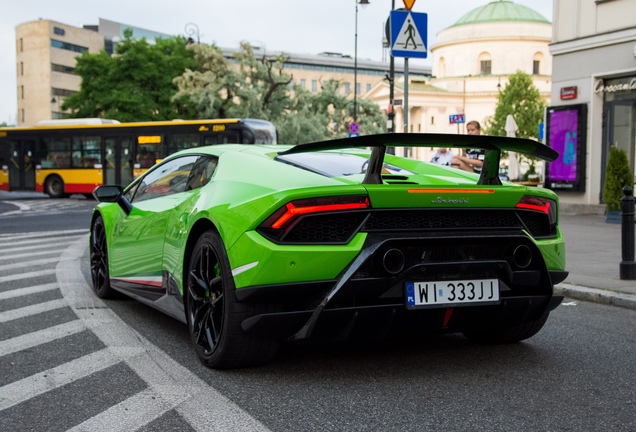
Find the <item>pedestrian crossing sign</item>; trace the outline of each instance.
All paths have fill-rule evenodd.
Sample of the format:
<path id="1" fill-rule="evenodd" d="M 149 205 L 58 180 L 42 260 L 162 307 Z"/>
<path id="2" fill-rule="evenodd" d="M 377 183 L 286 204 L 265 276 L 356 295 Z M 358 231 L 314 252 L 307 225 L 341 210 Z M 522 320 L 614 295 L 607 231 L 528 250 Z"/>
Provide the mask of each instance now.
<path id="1" fill-rule="evenodd" d="M 391 40 L 391 55 L 395 57 L 420 58 L 427 58 L 427 13 L 416 13 L 408 11 L 402 11 L 392 10 L 390 16 Z"/>

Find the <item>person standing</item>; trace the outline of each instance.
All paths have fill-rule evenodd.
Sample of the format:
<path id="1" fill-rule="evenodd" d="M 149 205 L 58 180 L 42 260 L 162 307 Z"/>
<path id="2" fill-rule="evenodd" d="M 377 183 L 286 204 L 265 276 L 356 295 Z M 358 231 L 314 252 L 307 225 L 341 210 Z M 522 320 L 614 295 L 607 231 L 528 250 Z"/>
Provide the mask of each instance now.
<path id="1" fill-rule="evenodd" d="M 450 166 L 451 162 L 455 155 L 446 148 L 440 148 L 430 161 L 431 163 L 444 166 Z"/>
<path id="2" fill-rule="evenodd" d="M 451 166 L 469 172 L 480 173 L 484 162 L 486 152 L 482 149 L 467 149 L 465 155 L 458 155 L 452 158 Z M 481 135 L 481 127 L 478 121 L 471 121 L 466 124 L 467 135 Z"/>

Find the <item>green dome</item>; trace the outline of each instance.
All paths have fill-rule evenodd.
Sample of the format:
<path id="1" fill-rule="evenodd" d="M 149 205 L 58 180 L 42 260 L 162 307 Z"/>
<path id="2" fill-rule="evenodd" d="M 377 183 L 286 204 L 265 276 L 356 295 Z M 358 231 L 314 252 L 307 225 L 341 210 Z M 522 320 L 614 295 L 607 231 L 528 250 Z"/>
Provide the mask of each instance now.
<path id="1" fill-rule="evenodd" d="M 502 1 L 494 1 L 486 5 L 477 8 L 467 13 L 463 16 L 451 27 L 474 24 L 498 22 L 529 22 L 551 24 L 546 18 L 532 9 L 522 5 L 516 4 L 514 2 L 501 0 Z"/>

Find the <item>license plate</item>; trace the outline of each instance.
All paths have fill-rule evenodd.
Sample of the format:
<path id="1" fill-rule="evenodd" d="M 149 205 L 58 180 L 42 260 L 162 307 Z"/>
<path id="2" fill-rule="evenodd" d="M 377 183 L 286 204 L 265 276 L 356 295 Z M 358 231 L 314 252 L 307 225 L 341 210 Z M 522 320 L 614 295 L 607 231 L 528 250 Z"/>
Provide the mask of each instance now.
<path id="1" fill-rule="evenodd" d="M 406 289 L 407 308 L 414 308 L 435 306 L 442 305 L 461 305 L 469 303 L 498 303 L 499 299 L 499 290 L 498 279 L 479 279 L 475 280 L 460 280 L 425 282 L 407 282 Z"/>

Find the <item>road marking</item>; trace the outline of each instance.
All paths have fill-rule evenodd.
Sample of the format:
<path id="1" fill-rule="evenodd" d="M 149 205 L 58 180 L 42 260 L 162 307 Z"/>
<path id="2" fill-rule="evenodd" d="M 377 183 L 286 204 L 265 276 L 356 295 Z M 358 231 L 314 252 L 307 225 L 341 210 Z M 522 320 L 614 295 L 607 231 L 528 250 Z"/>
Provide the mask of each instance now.
<path id="1" fill-rule="evenodd" d="M 51 327 L 38 331 L 13 338 L 4 341 L 0 341 L 0 356 L 4 356 L 27 349 L 32 348 L 51 341 L 69 336 L 76 333 L 86 330 L 85 326 L 80 320 L 77 320 Z"/>
<path id="2" fill-rule="evenodd" d="M 67 236 L 73 234 L 84 234 L 89 231 L 86 229 L 77 229 L 73 230 L 53 231 L 49 231 L 18 233 L 10 233 L 0 234 L 0 239 L 9 238 L 13 238 L 17 239 L 24 238 L 33 238 L 55 236 Z"/>
<path id="3" fill-rule="evenodd" d="M 4 261 L 8 260 L 24 258 L 46 255 L 51 255 L 53 254 L 57 256 L 60 252 L 57 250 L 49 250 L 47 251 L 33 251 L 28 253 L 18 254 L 0 254 L 0 261 Z"/>
<path id="4" fill-rule="evenodd" d="M 4 386 L 0 388 L 0 412 L 20 403 L 88 376 L 121 362 L 119 358 L 111 353 L 109 349 L 103 349 L 59 366 L 39 373 Z"/>
<path id="5" fill-rule="evenodd" d="M 59 299 L 11 310 L 3 312 L 0 312 L 0 323 L 10 321 L 53 310 L 62 308 L 67 306 L 67 302 L 63 299 Z"/>
<path id="6" fill-rule="evenodd" d="M 18 247 L 14 247 L 5 249 L 0 245 L 0 251 L 4 257 L 7 253 L 17 252 L 21 252 L 31 250 L 41 250 L 43 246 L 42 244 L 37 244 L 35 245 Z M 47 247 L 56 246 L 66 246 L 74 241 L 71 239 L 61 238 L 63 239 L 57 239 L 54 245 L 47 245 Z"/>
<path id="7" fill-rule="evenodd" d="M 60 289 L 67 303 L 87 326 L 118 358 L 122 360 L 146 382 L 150 390 L 163 394 L 161 399 L 148 401 L 143 395 L 133 401 L 143 400 L 149 404 L 160 404 L 155 411 L 147 406 L 144 412 L 137 413 L 130 409 L 126 421 L 136 425 L 144 425 L 155 419 L 145 413 L 162 410 L 161 415 L 174 407 L 190 424 L 195 430 L 206 431 L 248 430 L 253 431 L 268 431 L 265 426 L 240 408 L 234 403 L 155 346 L 126 324 L 98 298 L 91 291 L 82 275 L 80 262 L 88 245 L 88 234 L 86 237 L 75 242 L 64 251 L 56 268 L 56 274 Z M 107 410 L 91 419 L 86 420 L 87 424 L 108 420 L 111 414 Z M 112 412 L 119 412 L 120 408 L 114 408 Z"/>
<path id="8" fill-rule="evenodd" d="M 48 264 L 59 262 L 60 257 L 53 258 L 41 259 L 33 261 L 23 261 L 18 263 L 14 263 L 10 264 L 0 265 L 0 271 L 22 268 L 27 267 L 38 267 L 43 265 Z"/>
<path id="9" fill-rule="evenodd" d="M 76 432 L 104 430 L 104 425 L 108 425 L 108 432 L 126 432 L 136 430 L 144 426 L 174 408 L 189 397 L 188 393 L 169 387 L 170 388 L 152 389 L 147 389 L 131 397 L 74 427 L 66 432 Z"/>
<path id="10" fill-rule="evenodd" d="M 3 240 L 0 241 L 0 249 L 3 249 L 7 247 L 16 246 L 32 245 L 35 244 L 41 246 L 45 246 L 51 244 L 56 244 L 60 241 L 64 241 L 65 240 L 69 241 L 73 241 L 77 239 L 77 235 L 73 236 L 69 236 L 65 237 L 60 236 L 41 239 L 22 240 L 11 242 L 12 241 L 6 242 Z"/>
<path id="11" fill-rule="evenodd" d="M 0 277 L 0 283 L 2 283 L 10 281 L 14 281 L 22 279 L 33 278 L 48 275 L 55 274 L 55 269 L 50 269 L 46 270 L 43 270 L 26 273 L 12 275 L 8 276 L 4 276 Z"/>
<path id="12" fill-rule="evenodd" d="M 36 286 L 15 289 L 8 291 L 4 292 L 0 292 L 0 300 L 2 300 L 29 295 L 43 292 L 59 288 L 57 283 L 49 283 Z"/>

